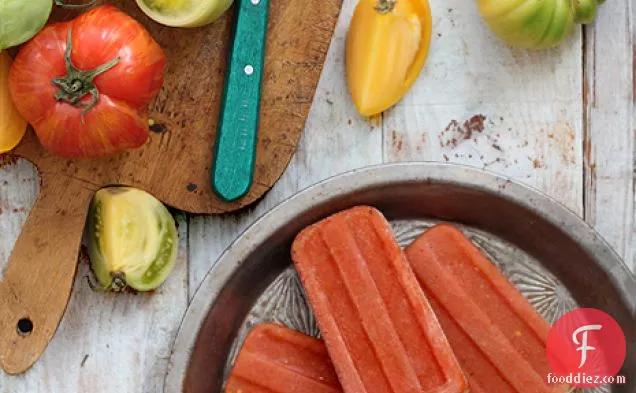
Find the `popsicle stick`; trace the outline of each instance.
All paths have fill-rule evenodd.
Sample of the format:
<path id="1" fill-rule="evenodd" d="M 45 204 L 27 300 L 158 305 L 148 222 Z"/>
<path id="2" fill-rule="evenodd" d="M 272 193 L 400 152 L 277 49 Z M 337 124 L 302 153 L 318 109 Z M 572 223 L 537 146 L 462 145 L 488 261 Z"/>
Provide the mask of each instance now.
<path id="1" fill-rule="evenodd" d="M 16 243 L 0 285 L 0 366 L 9 374 L 18 374 L 28 370 L 44 351 L 56 330 L 65 310 L 70 294 L 77 265 L 78 254 L 89 203 L 97 186 L 79 179 L 64 176 L 50 177 L 43 176 L 40 194 Z"/>

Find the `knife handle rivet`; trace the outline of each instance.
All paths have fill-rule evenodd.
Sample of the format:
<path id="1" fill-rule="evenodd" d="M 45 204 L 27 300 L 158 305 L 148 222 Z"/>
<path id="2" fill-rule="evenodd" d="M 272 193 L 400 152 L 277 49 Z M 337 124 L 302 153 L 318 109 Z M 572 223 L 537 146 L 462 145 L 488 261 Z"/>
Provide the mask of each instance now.
<path id="1" fill-rule="evenodd" d="M 248 65 L 245 66 L 244 70 L 245 74 L 249 76 L 253 74 L 254 73 L 254 69 L 253 66 L 248 64 Z"/>
<path id="2" fill-rule="evenodd" d="M 251 0 L 251 3 L 254 5 L 258 5 L 260 2 L 260 0 Z"/>

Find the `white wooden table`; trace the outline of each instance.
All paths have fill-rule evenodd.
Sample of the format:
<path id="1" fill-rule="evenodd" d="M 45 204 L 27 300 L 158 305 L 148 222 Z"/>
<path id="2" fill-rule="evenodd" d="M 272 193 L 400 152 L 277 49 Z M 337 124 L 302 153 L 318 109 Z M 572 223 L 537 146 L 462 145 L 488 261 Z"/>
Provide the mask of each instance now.
<path id="1" fill-rule="evenodd" d="M 89 266 L 81 260 L 72 297 L 58 332 L 39 362 L 23 376 L 10 377 L 0 372 L 0 393 L 160 392 L 172 344 L 181 319 L 200 282 L 220 254 L 250 223 L 286 198 L 311 184 L 351 169 L 384 162 L 425 160 L 466 164 L 495 171 L 535 187 L 557 199 L 586 219 L 610 242 L 632 268 L 636 268 L 635 161 L 636 117 L 636 5 L 630 0 L 611 0 L 602 6 L 596 25 L 579 31 L 558 49 L 536 53 L 509 49 L 493 37 L 479 19 L 473 2 L 464 0 L 431 0 L 434 16 L 434 38 L 427 66 L 411 92 L 400 104 L 376 121 L 366 121 L 356 114 L 347 91 L 344 74 L 344 41 L 355 0 L 346 0 L 301 143 L 287 171 L 266 198 L 245 213 L 215 217 L 180 217 L 182 246 L 178 265 L 167 283 L 153 295 L 112 295 L 92 292 L 85 281 Z M 0 167 L 0 273 L 38 192 L 39 180 L 32 165 L 22 161 Z"/>

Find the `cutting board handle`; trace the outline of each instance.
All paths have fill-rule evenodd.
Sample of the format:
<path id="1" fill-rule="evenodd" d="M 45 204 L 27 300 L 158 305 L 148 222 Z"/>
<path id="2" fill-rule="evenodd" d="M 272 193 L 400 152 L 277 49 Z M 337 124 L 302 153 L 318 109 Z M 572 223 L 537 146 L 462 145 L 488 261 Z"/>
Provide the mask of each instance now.
<path id="1" fill-rule="evenodd" d="M 30 368 L 43 352 L 53 336 L 65 311 L 70 296 L 76 270 L 79 250 L 90 201 L 96 189 L 91 183 L 66 176 L 56 176 L 48 178 L 43 176 L 40 194 L 16 243 L 0 282 L 0 365 L 7 374 L 19 374 Z"/>

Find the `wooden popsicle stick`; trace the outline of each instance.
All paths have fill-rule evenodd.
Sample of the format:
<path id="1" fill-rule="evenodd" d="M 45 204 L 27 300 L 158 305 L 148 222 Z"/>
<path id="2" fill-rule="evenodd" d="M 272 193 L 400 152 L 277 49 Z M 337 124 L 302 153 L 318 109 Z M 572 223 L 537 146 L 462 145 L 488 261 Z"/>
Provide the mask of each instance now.
<path id="1" fill-rule="evenodd" d="M 15 245 L 6 270 L 0 283 L 0 365 L 7 374 L 18 374 L 28 370 L 44 351 L 53 336 L 64 313 L 70 296 L 78 261 L 78 255 L 89 204 L 94 193 L 98 187 L 88 182 L 62 175 L 48 178 L 43 176 L 40 194 Z"/>

